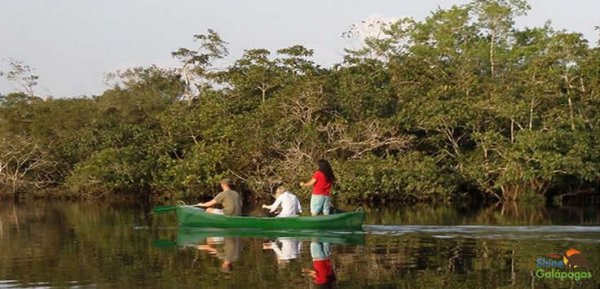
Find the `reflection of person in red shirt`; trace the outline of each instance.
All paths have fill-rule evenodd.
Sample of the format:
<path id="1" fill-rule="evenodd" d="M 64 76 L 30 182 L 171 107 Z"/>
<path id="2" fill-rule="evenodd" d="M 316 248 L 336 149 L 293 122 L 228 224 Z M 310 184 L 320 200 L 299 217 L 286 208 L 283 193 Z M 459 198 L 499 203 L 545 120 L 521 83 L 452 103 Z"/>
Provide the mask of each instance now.
<path id="1" fill-rule="evenodd" d="M 322 213 L 327 216 L 330 212 L 331 206 L 330 195 L 332 186 L 335 181 L 335 176 L 331 167 L 328 161 L 322 159 L 318 161 L 318 165 L 319 169 L 314 173 L 310 181 L 305 183 L 301 181 L 300 185 L 306 187 L 313 187 L 310 205 L 310 209 L 313 216 Z"/>
<path id="2" fill-rule="evenodd" d="M 311 256 L 313 260 L 313 269 L 305 269 L 303 270 L 306 275 L 313 278 L 313 283 L 319 288 L 332 288 L 336 280 L 335 273 L 332 266 L 331 262 L 331 258 L 330 245 L 327 243 L 311 242 Z"/>

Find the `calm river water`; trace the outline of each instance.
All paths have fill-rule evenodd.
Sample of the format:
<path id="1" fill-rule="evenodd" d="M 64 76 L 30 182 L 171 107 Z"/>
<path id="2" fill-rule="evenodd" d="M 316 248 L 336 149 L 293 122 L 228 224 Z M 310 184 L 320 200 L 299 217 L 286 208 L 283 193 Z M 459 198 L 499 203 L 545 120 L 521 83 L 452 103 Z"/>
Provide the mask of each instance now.
<path id="1" fill-rule="evenodd" d="M 524 208 L 515 206 L 491 207 L 481 209 L 421 206 L 391 208 L 368 211 L 366 224 L 362 232 L 301 233 L 203 230 L 179 228 L 173 215 L 151 215 L 149 208 L 122 205 L 30 202 L 18 204 L 0 201 L 0 288 L 333 288 L 600 288 L 600 215 L 597 208 Z M 574 268 L 565 268 L 563 259 L 570 265 L 579 265 Z"/>

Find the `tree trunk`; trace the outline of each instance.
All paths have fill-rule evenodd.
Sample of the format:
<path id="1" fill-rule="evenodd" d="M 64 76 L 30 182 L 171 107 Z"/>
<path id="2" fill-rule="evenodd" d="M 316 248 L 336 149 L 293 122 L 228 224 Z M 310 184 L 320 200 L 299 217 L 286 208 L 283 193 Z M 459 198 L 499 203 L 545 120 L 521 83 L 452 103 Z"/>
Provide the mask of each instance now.
<path id="1" fill-rule="evenodd" d="M 569 109 L 570 118 L 571 126 L 572 130 L 575 130 L 574 115 L 574 111 L 573 104 L 571 96 L 571 86 L 570 81 L 567 74 L 564 77 L 566 84 L 567 89 L 567 93 Z"/>
<path id="2" fill-rule="evenodd" d="M 514 143 L 514 124 L 515 122 L 513 118 L 511 118 L 510 135 L 510 139 L 511 143 Z"/>
<path id="3" fill-rule="evenodd" d="M 495 31 L 492 31 L 491 35 L 490 52 L 489 50 L 490 62 L 491 74 L 492 78 L 495 78 L 495 63 L 494 56 L 495 42 L 496 36 Z"/>
<path id="4" fill-rule="evenodd" d="M 534 106 L 535 104 L 534 99 L 532 99 L 530 105 L 529 123 L 529 127 L 528 125 L 530 132 L 532 129 L 533 118 L 534 112 Z"/>

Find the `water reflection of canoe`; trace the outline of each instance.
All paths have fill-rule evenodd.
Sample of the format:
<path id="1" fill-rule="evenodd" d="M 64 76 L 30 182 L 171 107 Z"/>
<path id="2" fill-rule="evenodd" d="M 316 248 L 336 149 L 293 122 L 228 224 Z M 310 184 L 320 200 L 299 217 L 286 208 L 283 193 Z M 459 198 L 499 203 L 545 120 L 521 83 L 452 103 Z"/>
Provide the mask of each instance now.
<path id="1" fill-rule="evenodd" d="M 322 230 L 361 230 L 364 219 L 364 212 L 355 212 L 315 216 L 281 217 L 283 218 L 263 217 L 229 216 L 205 213 L 203 210 L 190 206 L 178 206 L 176 209 L 178 221 L 181 226 L 212 228 L 248 228 L 265 229 L 269 230 L 274 229 L 299 229 Z"/>
<path id="2" fill-rule="evenodd" d="M 252 238 L 267 238 L 271 239 L 278 238 L 292 238 L 298 240 L 302 240 L 340 244 L 352 244 L 357 245 L 364 244 L 364 234 L 360 232 L 333 232 L 313 230 L 273 230 L 251 229 L 208 229 L 200 228 L 180 227 L 177 234 L 176 245 L 181 246 L 195 245 L 204 242 L 206 238 L 213 237 L 221 237 L 225 238 L 229 237 Z"/>

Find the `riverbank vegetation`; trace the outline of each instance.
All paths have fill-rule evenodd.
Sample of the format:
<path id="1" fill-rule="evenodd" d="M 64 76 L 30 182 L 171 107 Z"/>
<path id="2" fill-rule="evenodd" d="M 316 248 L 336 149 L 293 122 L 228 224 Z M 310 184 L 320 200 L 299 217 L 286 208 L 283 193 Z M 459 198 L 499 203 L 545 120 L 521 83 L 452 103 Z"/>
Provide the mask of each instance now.
<path id="1" fill-rule="evenodd" d="M 435 11 L 421 22 L 407 17 L 383 27 L 379 38 L 365 38 L 362 48 L 347 51 L 342 62 L 327 68 L 313 62 L 311 49 L 298 45 L 273 51 L 249 48 L 240 58 L 228 62 L 227 42 L 212 30 L 194 37 L 198 47 L 179 49 L 172 54 L 182 63 L 178 68 L 136 67 L 111 75 L 115 86 L 94 97 L 43 99 L 33 93 L 37 79 L 29 67 L 16 61 L 5 75 L 25 89 L 0 96 L 0 190 L 4 195 L 32 196 L 40 192 L 54 192 L 57 197 L 90 198 L 129 196 L 136 198 L 196 198 L 214 194 L 216 180 L 224 176 L 232 177 L 249 197 L 267 197 L 279 182 L 295 184 L 311 175 L 316 158 L 330 159 L 338 176 L 337 195 L 343 201 L 445 202 L 464 197 L 486 198 L 504 201 L 523 200 L 563 193 L 594 192 L 600 183 L 600 47 L 589 44 L 581 34 L 552 29 L 551 25 L 529 28 L 516 28 L 514 18 L 524 16 L 529 8 L 523 0 L 475 1 L 469 4 Z M 343 35 L 352 37 L 353 30 Z"/>

